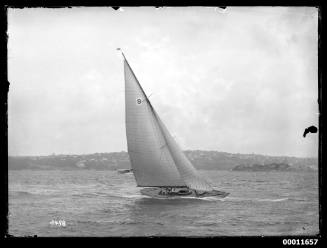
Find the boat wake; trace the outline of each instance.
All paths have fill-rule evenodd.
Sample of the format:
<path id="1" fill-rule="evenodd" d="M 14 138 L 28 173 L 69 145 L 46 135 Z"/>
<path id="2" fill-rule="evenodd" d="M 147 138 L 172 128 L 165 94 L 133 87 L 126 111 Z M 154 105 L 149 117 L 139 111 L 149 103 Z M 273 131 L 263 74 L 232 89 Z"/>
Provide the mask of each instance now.
<path id="1" fill-rule="evenodd" d="M 145 198 L 149 198 L 149 197 L 141 195 L 138 195 L 134 194 L 136 195 L 122 195 L 123 198 L 131 198 L 134 199 L 132 198 L 138 199 Z"/>
<path id="2" fill-rule="evenodd" d="M 251 198 L 233 197 L 228 196 L 224 198 L 208 197 L 201 198 L 201 200 L 212 201 L 246 201 L 263 202 L 280 202 L 285 201 L 290 199 L 286 198 L 279 198 L 275 199 L 265 198 Z"/>
<path id="3" fill-rule="evenodd" d="M 207 197 L 200 197 L 202 198 L 197 197 L 187 196 L 179 197 L 159 198 L 142 195 L 139 195 L 136 197 L 141 198 L 151 199 L 162 200 L 169 200 L 167 201 L 176 200 L 187 200 L 206 201 L 212 202 L 216 201 L 220 201 L 233 202 L 233 201 L 238 202 L 246 201 L 259 202 L 280 202 L 289 200 L 289 198 L 279 198 L 275 199 L 263 198 L 251 198 L 231 197 L 223 197 L 225 198 L 211 196 Z"/>
<path id="4" fill-rule="evenodd" d="M 108 194 L 108 197 L 120 198 L 129 199 L 135 199 L 150 198 L 150 197 L 145 196 L 141 194 L 130 194 L 124 193 L 122 194 Z"/>

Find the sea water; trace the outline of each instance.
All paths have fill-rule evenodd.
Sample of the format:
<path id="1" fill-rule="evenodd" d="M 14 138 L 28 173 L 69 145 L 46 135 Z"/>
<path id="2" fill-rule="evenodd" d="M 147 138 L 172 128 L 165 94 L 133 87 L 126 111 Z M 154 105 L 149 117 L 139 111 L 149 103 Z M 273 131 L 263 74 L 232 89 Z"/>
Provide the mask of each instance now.
<path id="1" fill-rule="evenodd" d="M 9 207 L 8 219 L 9 223 L 9 234 L 16 236 L 165 236 L 230 236 L 313 235 L 319 233 L 318 172 L 250 172 L 228 171 L 199 171 L 213 183 L 218 190 L 229 192 L 230 195 L 222 199 L 212 197 L 196 199 L 189 198 L 181 199 L 154 199 L 140 194 L 140 188 L 137 188 L 133 174 L 121 174 L 114 171 L 74 170 L 70 171 L 48 170 L 11 170 L 8 177 L 9 197 L 8 203 Z"/>

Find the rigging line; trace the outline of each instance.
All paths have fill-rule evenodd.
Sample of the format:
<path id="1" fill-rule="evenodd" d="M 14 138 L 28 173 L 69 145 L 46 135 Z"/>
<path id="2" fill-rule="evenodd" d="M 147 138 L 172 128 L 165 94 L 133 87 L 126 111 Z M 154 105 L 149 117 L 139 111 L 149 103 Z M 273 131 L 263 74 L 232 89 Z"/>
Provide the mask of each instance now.
<path id="1" fill-rule="evenodd" d="M 152 110 L 153 110 L 153 107 L 147 96 L 139 82 L 134 72 L 129 64 L 129 63 L 124 54 L 121 48 L 117 48 L 117 50 L 120 50 L 123 56 L 125 61 L 129 68 L 132 73 L 132 74 L 136 80 L 137 83 L 145 97 L 145 100 L 147 100 Z"/>
<path id="2" fill-rule="evenodd" d="M 144 100 L 143 98 L 141 101 L 141 103 L 146 100 L 147 97 L 148 98 L 152 95 L 154 94 L 152 92 L 149 96 L 145 96 Z"/>
<path id="3" fill-rule="evenodd" d="M 148 100 L 144 91 L 137 78 L 134 72 L 131 68 L 131 66 L 130 66 L 128 61 L 125 56 L 122 50 L 121 49 L 120 47 L 119 49 L 121 52 L 123 56 L 125 61 L 130 69 L 130 70 L 132 73 L 132 74 L 136 80 L 136 81 L 142 92 L 146 98 Z"/>
<path id="4" fill-rule="evenodd" d="M 148 110 L 151 117 L 152 117 L 151 120 L 152 127 L 156 137 L 157 137 L 156 142 L 159 147 L 160 150 L 159 163 L 162 167 L 166 160 L 166 164 L 170 166 L 172 168 L 176 166 L 168 162 L 168 161 L 165 155 L 166 155 L 165 151 L 161 148 L 163 148 L 167 145 L 166 144 L 165 140 L 164 141 L 165 143 L 164 145 L 160 146 L 160 144 L 159 140 L 162 140 L 163 137 L 163 140 L 164 138 L 162 134 L 160 136 L 160 126 L 158 130 L 158 123 L 155 123 L 156 118 L 155 118 L 153 113 L 147 104 L 147 110 Z M 151 93 L 150 97 L 152 95 Z"/>
<path id="5" fill-rule="evenodd" d="M 158 130 L 156 128 L 154 123 L 154 119 L 152 118 L 151 118 L 153 114 L 152 114 L 150 109 L 149 108 L 147 104 L 146 106 L 147 110 L 149 113 L 151 125 L 154 133 L 154 137 L 155 135 L 156 137 L 155 141 L 158 146 L 160 147 L 159 138 Z M 159 162 L 160 164 L 161 158 L 161 154 L 160 157 Z"/>

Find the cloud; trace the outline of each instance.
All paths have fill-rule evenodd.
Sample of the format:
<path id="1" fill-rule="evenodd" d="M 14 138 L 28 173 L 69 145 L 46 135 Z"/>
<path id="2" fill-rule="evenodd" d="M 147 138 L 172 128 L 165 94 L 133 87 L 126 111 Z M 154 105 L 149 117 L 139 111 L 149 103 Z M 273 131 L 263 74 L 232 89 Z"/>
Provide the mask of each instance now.
<path id="1" fill-rule="evenodd" d="M 126 139 L 124 121 L 124 83 L 122 62 L 117 56 L 116 47 L 122 48 L 147 95 L 153 94 L 150 99 L 159 114 L 184 149 L 203 149 L 245 153 L 251 152 L 280 155 L 316 156 L 318 138 L 302 139 L 302 129 L 309 125 L 318 125 L 317 50 L 317 10 L 313 8 L 240 8 L 232 7 L 221 13 L 213 8 L 135 8 L 125 8 L 123 12 L 115 11 L 109 8 L 35 9 L 9 9 L 8 73 L 10 84 L 8 111 L 9 125 L 9 154 L 85 153 L 126 150 Z"/>

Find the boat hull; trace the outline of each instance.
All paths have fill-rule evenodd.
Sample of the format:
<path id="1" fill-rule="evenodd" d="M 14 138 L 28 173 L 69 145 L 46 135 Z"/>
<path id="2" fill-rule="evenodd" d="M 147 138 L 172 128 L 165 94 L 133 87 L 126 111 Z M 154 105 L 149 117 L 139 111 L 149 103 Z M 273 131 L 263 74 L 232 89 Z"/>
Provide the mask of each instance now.
<path id="1" fill-rule="evenodd" d="M 187 198 L 191 198 L 189 197 L 196 198 L 212 197 L 223 198 L 230 194 L 229 193 L 221 191 L 215 190 L 209 192 L 205 192 L 200 194 L 198 192 L 198 194 L 193 190 L 187 193 L 182 193 L 174 192 L 166 194 L 160 194 L 161 189 L 159 188 L 144 188 L 139 192 L 144 195 L 154 198 L 166 199 Z"/>

